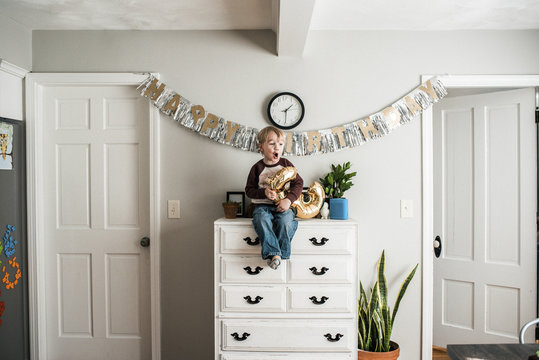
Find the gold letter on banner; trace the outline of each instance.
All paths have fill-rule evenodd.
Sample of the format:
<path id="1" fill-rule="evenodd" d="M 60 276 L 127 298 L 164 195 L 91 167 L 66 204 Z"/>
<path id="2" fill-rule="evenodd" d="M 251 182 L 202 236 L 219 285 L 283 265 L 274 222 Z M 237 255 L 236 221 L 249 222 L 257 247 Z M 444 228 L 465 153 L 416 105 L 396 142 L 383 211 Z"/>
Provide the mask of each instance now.
<path id="1" fill-rule="evenodd" d="M 369 116 L 366 118 L 357 122 L 357 123 L 366 140 L 370 139 L 369 131 L 372 132 L 373 136 L 377 135 L 378 131 L 372 122 Z"/>
<path id="2" fill-rule="evenodd" d="M 286 141 L 285 150 L 287 153 L 291 153 L 292 151 L 292 147 L 293 133 L 289 132 L 287 133 L 286 134 Z"/>
<path id="3" fill-rule="evenodd" d="M 307 133 L 308 137 L 308 145 L 307 147 L 309 152 L 313 152 L 313 147 L 314 145 L 319 152 L 320 149 L 320 145 L 321 139 L 320 132 L 316 131 L 310 131 Z"/>
<path id="4" fill-rule="evenodd" d="M 230 140 L 235 133 L 239 128 L 241 126 L 238 124 L 231 125 L 234 123 L 227 121 L 227 133 L 226 137 L 225 142 L 230 142 Z"/>
<path id="5" fill-rule="evenodd" d="M 158 81 L 158 79 L 154 79 L 148 87 L 144 95 L 147 97 L 151 97 L 152 100 L 156 100 L 158 96 L 162 93 L 165 88 L 165 83 L 162 83 L 157 89 L 156 85 Z"/>
<path id="6" fill-rule="evenodd" d="M 180 103 L 180 95 L 176 94 L 175 94 L 164 107 L 162 110 L 164 112 L 170 110 L 174 113 L 177 109 Z"/>
<path id="7" fill-rule="evenodd" d="M 360 145 L 365 141 L 378 138 L 407 122 L 447 95 L 446 89 L 438 78 L 433 78 L 421 84 L 412 91 L 378 112 L 351 122 L 330 128 L 305 132 L 285 132 L 285 151 L 287 155 L 304 156 L 330 151 L 330 152 Z M 202 105 L 195 105 L 175 92 L 150 74 L 137 88 L 142 96 L 150 99 L 153 105 L 182 125 L 204 136 L 210 136 L 212 140 L 245 150 L 258 151 L 254 145 L 257 129 L 230 122 L 217 115 L 207 113 Z"/>
<path id="8" fill-rule="evenodd" d="M 337 134 L 339 141 L 340 146 L 345 146 L 345 142 L 344 140 L 343 133 L 345 130 L 344 126 L 339 126 L 341 127 L 336 127 L 331 129 L 333 134 Z"/>
<path id="9" fill-rule="evenodd" d="M 196 126 L 199 119 L 204 118 L 205 114 L 205 112 L 204 108 L 200 105 L 195 105 L 191 107 L 191 111 L 194 123 L 193 127 Z"/>
<path id="10" fill-rule="evenodd" d="M 423 86 L 422 85 L 418 87 L 419 89 L 424 91 L 428 93 L 435 101 L 438 100 L 438 97 L 431 84 L 430 80 L 429 80 L 426 82 L 427 88 L 426 88 Z"/>
<path id="11" fill-rule="evenodd" d="M 393 128 L 399 125 L 400 123 L 401 116 L 398 110 L 393 107 L 394 106 L 389 106 L 383 110 L 383 114 L 385 118 L 389 120 L 389 124 L 390 128 Z"/>
<path id="12" fill-rule="evenodd" d="M 421 106 L 410 96 L 406 96 L 405 99 L 406 104 L 411 113 L 415 115 L 417 111 L 418 112 L 421 112 L 422 110 Z"/>
<path id="13" fill-rule="evenodd" d="M 209 113 L 206 118 L 205 120 L 202 128 L 201 131 L 203 133 L 209 128 L 215 128 L 218 124 L 218 120 L 219 118 L 215 115 L 211 113 Z"/>

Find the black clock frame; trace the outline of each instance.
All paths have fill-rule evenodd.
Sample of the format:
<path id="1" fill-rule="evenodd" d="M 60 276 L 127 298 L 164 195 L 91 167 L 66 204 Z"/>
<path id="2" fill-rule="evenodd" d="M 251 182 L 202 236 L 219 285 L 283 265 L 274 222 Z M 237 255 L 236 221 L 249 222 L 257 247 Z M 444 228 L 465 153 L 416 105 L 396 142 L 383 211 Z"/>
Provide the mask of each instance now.
<path id="1" fill-rule="evenodd" d="M 300 97 L 293 93 L 289 92 L 280 92 L 273 96 L 270 100 L 267 107 L 267 113 L 269 121 L 275 126 L 280 129 L 284 130 L 288 130 L 297 127 L 302 121 L 304 117 L 305 113 L 305 109 L 304 104 Z M 294 124 L 290 126 L 283 126 L 275 122 L 272 117 L 270 111 L 272 103 L 279 97 L 284 95 L 289 95 L 297 99 L 301 107 L 301 115 L 298 121 Z"/>

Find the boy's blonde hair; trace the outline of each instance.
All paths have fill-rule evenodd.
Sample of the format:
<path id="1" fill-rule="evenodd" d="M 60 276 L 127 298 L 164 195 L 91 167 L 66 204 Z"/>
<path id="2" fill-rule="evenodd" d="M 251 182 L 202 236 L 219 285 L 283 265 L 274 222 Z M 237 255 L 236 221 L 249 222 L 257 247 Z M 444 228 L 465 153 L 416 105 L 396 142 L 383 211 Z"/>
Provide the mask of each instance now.
<path id="1" fill-rule="evenodd" d="M 271 132 L 275 133 L 279 138 L 283 137 L 284 139 L 284 132 L 280 129 L 277 128 L 273 126 L 268 126 L 259 131 L 259 132 L 257 136 L 258 145 L 259 147 L 266 142 L 267 138 Z"/>

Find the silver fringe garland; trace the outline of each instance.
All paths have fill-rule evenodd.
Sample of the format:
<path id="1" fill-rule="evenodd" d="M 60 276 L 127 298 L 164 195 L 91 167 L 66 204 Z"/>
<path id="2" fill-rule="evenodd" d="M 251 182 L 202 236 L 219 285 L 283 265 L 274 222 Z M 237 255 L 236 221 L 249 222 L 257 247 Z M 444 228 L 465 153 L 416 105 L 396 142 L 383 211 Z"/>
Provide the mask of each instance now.
<path id="1" fill-rule="evenodd" d="M 371 140 L 378 139 L 389 133 L 394 129 L 411 121 L 422 112 L 447 95 L 447 91 L 439 79 L 435 78 L 422 84 L 408 94 L 386 108 L 365 118 L 333 128 L 302 132 L 286 132 L 284 156 L 304 156 L 328 153 L 359 146 Z M 137 87 L 142 96 L 149 98 L 157 108 L 183 126 L 214 141 L 246 151 L 258 152 L 257 141 L 258 129 L 241 125 L 209 113 L 201 105 L 194 105 L 188 100 L 171 89 L 151 75 Z"/>

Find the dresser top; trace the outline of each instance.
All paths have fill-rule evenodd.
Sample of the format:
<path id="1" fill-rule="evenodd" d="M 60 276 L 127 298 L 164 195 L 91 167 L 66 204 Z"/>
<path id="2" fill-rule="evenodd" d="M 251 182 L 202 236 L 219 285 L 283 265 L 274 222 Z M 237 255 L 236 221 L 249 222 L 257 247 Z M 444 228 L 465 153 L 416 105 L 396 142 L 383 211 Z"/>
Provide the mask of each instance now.
<path id="1" fill-rule="evenodd" d="M 353 219 L 343 220 L 321 219 L 316 218 L 312 219 L 307 219 L 295 218 L 299 224 L 304 225 L 355 225 L 359 223 Z M 252 224 L 252 218 L 242 218 L 228 219 L 223 217 L 215 220 L 214 225 L 239 225 Z"/>

